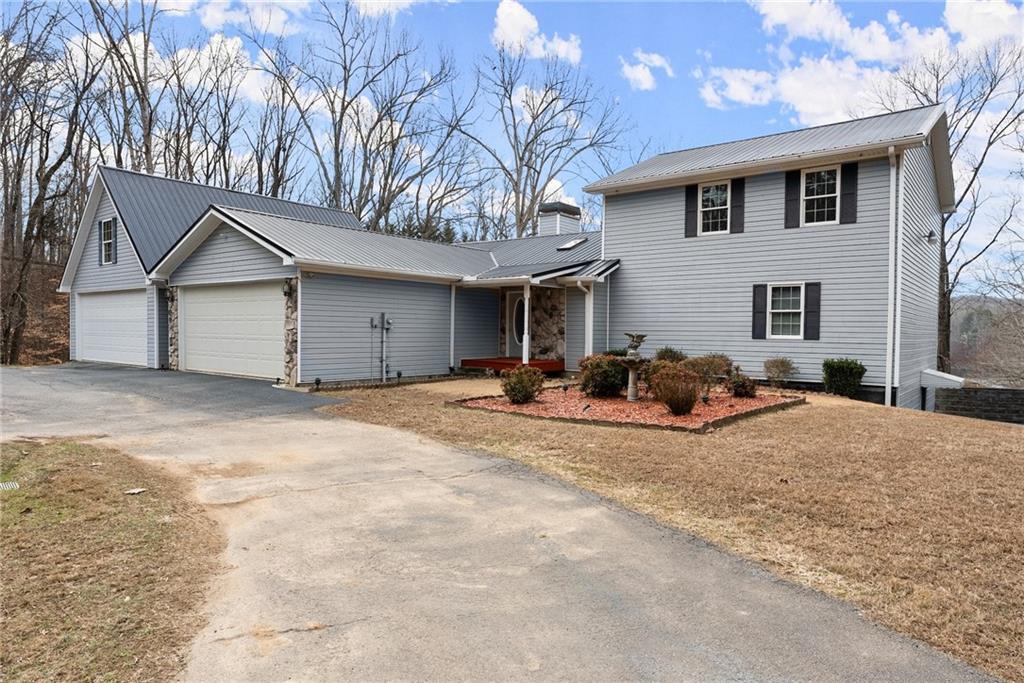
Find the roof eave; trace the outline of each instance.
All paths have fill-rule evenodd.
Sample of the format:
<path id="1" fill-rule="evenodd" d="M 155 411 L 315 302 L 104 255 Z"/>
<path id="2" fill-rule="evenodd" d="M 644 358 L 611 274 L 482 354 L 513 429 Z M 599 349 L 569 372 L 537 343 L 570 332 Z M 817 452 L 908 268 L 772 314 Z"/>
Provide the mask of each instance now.
<path id="1" fill-rule="evenodd" d="M 350 264 L 299 257 L 295 257 L 292 261 L 294 265 L 309 271 L 362 276 L 373 276 L 390 278 L 419 280 L 435 282 L 456 283 L 461 282 L 464 276 L 455 274 L 429 272 Z"/>
<path id="2" fill-rule="evenodd" d="M 927 137 L 927 133 L 917 133 L 911 136 L 835 150 L 778 157 L 761 161 L 724 165 L 692 172 L 619 183 L 599 181 L 585 186 L 584 191 L 590 194 L 610 195 L 660 189 L 728 177 L 735 177 L 798 169 L 806 166 L 810 163 L 839 162 L 857 160 L 877 156 L 885 156 L 891 146 L 898 151 L 923 143 Z"/>

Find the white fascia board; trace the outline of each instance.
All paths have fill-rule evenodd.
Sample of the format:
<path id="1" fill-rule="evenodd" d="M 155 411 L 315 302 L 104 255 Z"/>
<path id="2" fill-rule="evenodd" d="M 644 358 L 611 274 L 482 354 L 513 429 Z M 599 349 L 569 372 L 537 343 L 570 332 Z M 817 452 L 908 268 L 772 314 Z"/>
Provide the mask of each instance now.
<path id="1" fill-rule="evenodd" d="M 296 257 L 291 260 L 291 265 L 299 266 L 304 272 L 318 272 L 390 279 L 432 282 L 456 283 L 465 284 L 462 276 L 458 275 L 426 273 L 381 267 L 345 264 L 326 261 Z"/>
<path id="2" fill-rule="evenodd" d="M 94 173 L 88 199 L 79 224 L 68 260 L 57 291 L 61 293 L 66 293 L 70 292 L 79 265 L 89 236 L 100 199 L 104 193 L 110 196 L 109 192 L 103 181 L 98 167 Z M 132 240 L 129 228 L 125 222 L 111 196 L 110 199 L 120 226 L 128 236 L 131 249 L 144 275 L 146 275 L 146 270 Z"/>
<path id="3" fill-rule="evenodd" d="M 526 276 L 515 276 L 517 277 L 495 278 L 488 279 L 472 278 L 464 278 L 460 281 L 460 285 L 466 287 L 496 287 L 529 284 L 532 278 Z"/>
<path id="4" fill-rule="evenodd" d="M 602 180 L 583 187 L 586 193 L 606 196 L 672 187 L 731 177 L 738 177 L 805 168 L 810 164 L 819 165 L 826 163 L 836 164 L 876 157 L 885 157 L 890 146 L 899 151 L 922 143 L 926 137 L 923 133 L 890 141 L 873 143 L 842 149 L 786 156 L 760 161 L 731 164 L 668 176 L 658 176 L 602 186 Z"/>

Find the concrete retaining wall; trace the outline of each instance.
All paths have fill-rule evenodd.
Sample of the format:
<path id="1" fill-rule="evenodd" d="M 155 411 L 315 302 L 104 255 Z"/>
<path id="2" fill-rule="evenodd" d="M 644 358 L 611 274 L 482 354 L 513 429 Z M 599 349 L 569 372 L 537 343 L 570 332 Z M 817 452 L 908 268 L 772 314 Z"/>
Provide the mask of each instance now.
<path id="1" fill-rule="evenodd" d="M 1024 424 L 1024 389 L 966 388 L 955 389 L 937 388 L 935 396 L 935 410 L 940 413 L 1020 424 Z"/>

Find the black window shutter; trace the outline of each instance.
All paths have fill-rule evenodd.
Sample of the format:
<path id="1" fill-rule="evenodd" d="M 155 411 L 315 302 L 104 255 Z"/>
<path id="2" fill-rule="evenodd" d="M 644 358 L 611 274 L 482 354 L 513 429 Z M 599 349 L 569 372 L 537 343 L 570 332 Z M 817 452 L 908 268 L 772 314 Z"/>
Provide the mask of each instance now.
<path id="1" fill-rule="evenodd" d="M 697 210 L 698 206 L 697 189 L 697 184 L 685 186 L 685 226 L 684 237 L 697 237 Z"/>
<path id="2" fill-rule="evenodd" d="M 99 221 L 97 224 L 97 232 L 98 240 L 97 238 L 98 250 L 98 262 L 101 267 L 104 263 L 103 256 L 104 251 L 103 244 L 103 221 Z"/>
<path id="3" fill-rule="evenodd" d="M 804 284 L 804 340 L 820 340 L 820 318 L 821 286 L 821 282 L 809 282 Z"/>
<path id="4" fill-rule="evenodd" d="M 842 164 L 840 172 L 840 211 L 839 222 L 842 224 L 855 223 L 857 219 L 858 166 L 857 162 Z"/>
<path id="5" fill-rule="evenodd" d="M 753 286 L 753 305 L 752 328 L 752 339 L 766 339 L 767 309 L 767 284 L 757 284 Z"/>
<path id="6" fill-rule="evenodd" d="M 731 180 L 730 215 L 730 233 L 740 233 L 744 232 L 744 210 L 745 188 L 745 177 Z"/>
<path id="7" fill-rule="evenodd" d="M 791 171 L 787 171 L 785 175 L 785 228 L 797 228 L 800 224 L 800 191 L 801 173 L 798 169 Z"/>
<path id="8" fill-rule="evenodd" d="M 118 223 L 116 217 L 111 220 L 111 230 L 112 234 L 111 239 L 112 244 L 111 251 L 111 264 L 117 264 L 117 245 Z"/>

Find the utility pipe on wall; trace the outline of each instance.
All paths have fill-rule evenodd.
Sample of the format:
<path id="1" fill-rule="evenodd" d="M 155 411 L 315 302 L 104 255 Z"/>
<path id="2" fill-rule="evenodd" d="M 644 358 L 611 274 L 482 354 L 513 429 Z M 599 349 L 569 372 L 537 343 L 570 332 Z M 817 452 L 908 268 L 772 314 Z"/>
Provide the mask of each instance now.
<path id="1" fill-rule="evenodd" d="M 889 167 L 889 221 L 888 254 L 887 325 L 886 329 L 885 386 L 884 406 L 892 406 L 893 368 L 895 325 L 896 269 L 897 189 L 897 181 L 898 159 L 894 146 L 889 146 L 888 151 Z"/>

